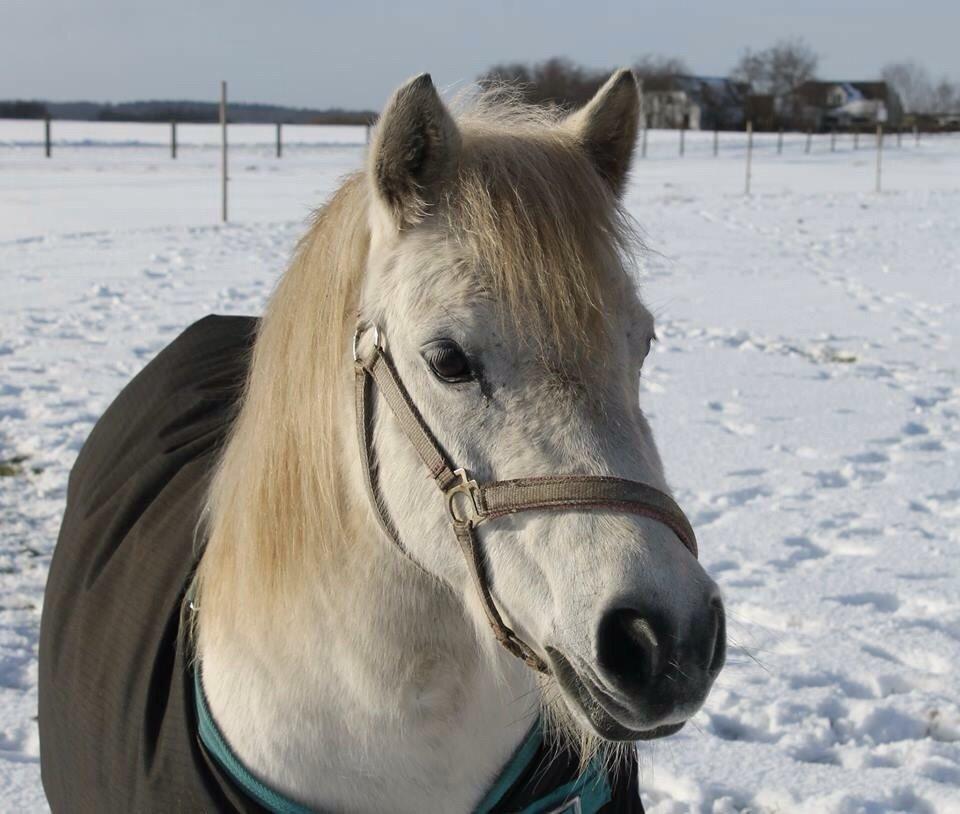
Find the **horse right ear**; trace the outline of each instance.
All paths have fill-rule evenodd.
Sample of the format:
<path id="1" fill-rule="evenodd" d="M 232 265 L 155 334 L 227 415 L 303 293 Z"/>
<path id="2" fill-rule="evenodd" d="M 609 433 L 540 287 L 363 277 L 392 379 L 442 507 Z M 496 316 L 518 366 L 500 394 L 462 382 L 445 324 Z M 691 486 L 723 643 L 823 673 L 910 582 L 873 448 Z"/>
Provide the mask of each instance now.
<path id="1" fill-rule="evenodd" d="M 600 175 L 606 180 L 615 194 L 621 195 L 626 183 L 639 126 L 640 103 L 639 88 L 635 75 L 628 69 L 620 69 L 614 73 L 585 106 L 568 117 L 567 124 L 576 134 Z"/>
<path id="2" fill-rule="evenodd" d="M 376 195 L 389 212 L 397 228 L 402 229 L 420 222 L 438 200 L 445 181 L 453 174 L 460 148 L 460 134 L 455 122 L 438 95 L 429 74 L 424 73 L 410 80 L 396 91 L 380 117 L 371 148 L 369 172 Z"/>

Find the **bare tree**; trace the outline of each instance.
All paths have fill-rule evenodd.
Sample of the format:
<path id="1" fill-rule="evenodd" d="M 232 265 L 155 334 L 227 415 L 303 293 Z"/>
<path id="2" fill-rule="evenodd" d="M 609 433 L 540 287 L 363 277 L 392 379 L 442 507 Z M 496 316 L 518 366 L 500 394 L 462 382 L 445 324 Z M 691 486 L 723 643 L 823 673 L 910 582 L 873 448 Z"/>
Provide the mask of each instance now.
<path id="1" fill-rule="evenodd" d="M 523 63 L 515 62 L 517 63 L 498 63 L 489 68 L 478 80 L 481 84 L 499 82 L 520 83 L 525 84 L 531 82 L 530 70 L 529 66 Z"/>
<path id="2" fill-rule="evenodd" d="M 556 57 L 535 64 L 517 63 L 503 63 L 492 66 L 478 80 L 481 85 L 507 84 L 515 86 L 523 99 L 529 103 L 570 107 L 584 105 L 595 93 L 611 73 L 610 69 L 597 69 L 581 66 L 566 58 Z M 689 73 L 689 68 L 682 59 L 653 55 L 646 55 L 637 60 L 634 69 L 639 78 L 663 80 Z"/>
<path id="3" fill-rule="evenodd" d="M 760 93 L 772 93 L 769 82 L 769 64 L 768 51 L 757 52 L 746 48 L 731 72 L 730 77 L 736 81 L 748 84 L 753 92 Z"/>
<path id="4" fill-rule="evenodd" d="M 819 61 L 818 55 L 804 40 L 797 38 L 779 41 L 768 50 L 768 67 L 770 84 L 774 95 L 789 98 L 801 84 L 814 78 Z"/>
<path id="5" fill-rule="evenodd" d="M 510 63 L 495 65 L 479 78 L 480 85 L 506 84 L 515 86 L 524 100 L 532 104 L 555 105 L 567 107 L 584 105 L 599 88 L 611 71 L 584 68 L 565 58 L 555 57 L 531 66 L 521 63 Z"/>
<path id="6" fill-rule="evenodd" d="M 943 77 L 932 89 L 930 111 L 936 113 L 953 113 L 960 109 L 960 86 L 951 82 L 947 77 Z"/>
<path id="7" fill-rule="evenodd" d="M 882 71 L 882 79 L 896 91 L 906 112 L 916 113 L 929 111 L 932 102 L 933 92 L 931 79 L 926 69 L 912 61 L 887 64 Z"/>
<path id="8" fill-rule="evenodd" d="M 797 118 L 798 110 L 797 90 L 802 84 L 815 77 L 819 59 L 815 51 L 801 38 L 780 39 L 773 45 L 761 51 L 745 50 L 731 72 L 731 79 L 748 84 L 755 93 L 774 95 L 778 99 L 781 116 L 788 120 Z"/>
<path id="9" fill-rule="evenodd" d="M 690 69 L 686 62 L 680 58 L 649 54 L 645 54 L 638 58 L 632 68 L 639 79 L 657 79 L 690 74 Z"/>
<path id="10" fill-rule="evenodd" d="M 799 85 L 815 77 L 819 59 L 815 51 L 802 39 L 795 38 L 780 40 L 769 48 L 759 51 L 745 50 L 731 72 L 731 78 L 748 83 L 755 92 L 770 94 L 781 97 L 789 97 Z"/>

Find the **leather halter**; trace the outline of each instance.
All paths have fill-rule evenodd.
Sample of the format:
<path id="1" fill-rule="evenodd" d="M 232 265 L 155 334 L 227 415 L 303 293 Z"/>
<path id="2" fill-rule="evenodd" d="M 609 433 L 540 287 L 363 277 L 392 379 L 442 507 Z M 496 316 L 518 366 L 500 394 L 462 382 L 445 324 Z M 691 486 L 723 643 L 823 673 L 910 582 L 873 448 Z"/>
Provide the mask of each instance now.
<path id="1" fill-rule="evenodd" d="M 478 483 L 462 468 L 454 468 L 414 404 L 382 342 L 381 332 L 375 326 L 373 347 L 362 356 L 357 345 L 365 329 L 362 325 L 356 330 L 353 346 L 357 424 L 360 452 L 368 493 L 383 531 L 405 555 L 425 571 L 405 547 L 388 515 L 375 482 L 370 419 L 370 385 L 375 384 L 444 497 L 450 521 L 495 637 L 511 653 L 539 672 L 548 673 L 548 667 L 535 651 L 514 633 L 504 622 L 492 598 L 485 561 L 475 529 L 484 522 L 524 511 L 564 511 L 601 510 L 623 512 L 650 518 L 670 528 L 696 558 L 698 552 L 695 534 L 686 516 L 670 496 L 646 484 L 614 477 L 582 475 L 536 477 Z"/>

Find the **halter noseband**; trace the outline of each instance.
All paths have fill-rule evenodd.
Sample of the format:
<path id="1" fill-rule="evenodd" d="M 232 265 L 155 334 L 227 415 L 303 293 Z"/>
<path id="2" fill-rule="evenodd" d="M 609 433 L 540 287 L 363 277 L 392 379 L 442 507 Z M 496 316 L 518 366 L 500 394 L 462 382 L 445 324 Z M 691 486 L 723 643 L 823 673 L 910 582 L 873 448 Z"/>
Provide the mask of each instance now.
<path id="1" fill-rule="evenodd" d="M 374 326 L 373 348 L 365 355 L 360 354 L 358 342 L 365 329 L 362 325 L 356 331 L 353 344 L 357 425 L 361 458 L 369 496 L 382 529 L 398 548 L 423 570 L 405 547 L 390 519 L 375 482 L 370 419 L 370 385 L 375 384 L 444 497 L 453 529 L 495 637 L 511 653 L 539 672 L 548 673 L 548 667 L 532 648 L 516 635 L 504 622 L 492 598 L 486 567 L 475 528 L 484 522 L 523 511 L 604 510 L 630 513 L 652 519 L 669 527 L 696 558 L 698 553 L 695 534 L 686 516 L 670 496 L 646 484 L 621 478 L 585 475 L 536 477 L 478 483 L 462 468 L 454 468 L 414 404 L 381 340 L 380 330 Z"/>

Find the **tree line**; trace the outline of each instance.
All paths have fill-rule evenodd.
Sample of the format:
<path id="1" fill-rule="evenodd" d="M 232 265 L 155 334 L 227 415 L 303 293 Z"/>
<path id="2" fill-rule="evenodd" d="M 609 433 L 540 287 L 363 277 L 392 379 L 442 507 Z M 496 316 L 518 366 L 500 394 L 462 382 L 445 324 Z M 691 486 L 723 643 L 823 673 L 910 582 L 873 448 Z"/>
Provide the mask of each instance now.
<path id="1" fill-rule="evenodd" d="M 47 102 L 36 100 L 0 101 L 0 118 L 39 119 L 47 118 L 95 121 L 142 122 L 212 123 L 219 121 L 219 106 L 215 103 L 187 101 L 149 101 L 106 104 L 83 102 Z M 374 111 L 333 109 L 320 110 L 238 102 L 229 105 L 229 122 L 235 123 L 335 124 L 364 125 L 372 123 L 376 117 Z"/>

